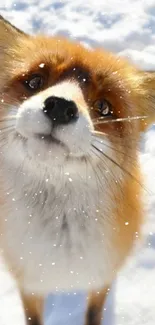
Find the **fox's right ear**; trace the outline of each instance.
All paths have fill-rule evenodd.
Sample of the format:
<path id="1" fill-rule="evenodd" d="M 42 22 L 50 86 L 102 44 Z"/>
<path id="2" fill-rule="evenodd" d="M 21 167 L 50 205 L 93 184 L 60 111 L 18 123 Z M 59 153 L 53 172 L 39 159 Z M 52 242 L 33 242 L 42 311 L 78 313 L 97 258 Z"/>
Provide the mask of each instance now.
<path id="1" fill-rule="evenodd" d="M 6 49 L 13 45 L 15 42 L 16 44 L 16 40 L 22 37 L 27 37 L 29 36 L 22 31 L 14 26 L 8 21 L 5 19 L 0 15 L 0 53 L 4 50 L 2 49 Z"/>
<path id="2" fill-rule="evenodd" d="M 151 71 L 143 72 L 145 71 L 139 71 L 137 78 L 138 84 L 137 88 L 136 86 L 138 109 L 138 115 L 139 115 L 143 117 L 144 115 L 144 119 L 139 120 L 140 126 L 140 130 L 145 132 L 150 125 L 155 123 L 155 72 Z"/>

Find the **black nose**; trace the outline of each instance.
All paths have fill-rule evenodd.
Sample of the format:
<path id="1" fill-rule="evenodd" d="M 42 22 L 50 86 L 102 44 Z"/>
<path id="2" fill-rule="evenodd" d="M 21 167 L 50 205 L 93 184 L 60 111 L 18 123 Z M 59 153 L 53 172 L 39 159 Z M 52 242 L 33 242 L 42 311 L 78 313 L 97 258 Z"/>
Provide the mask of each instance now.
<path id="1" fill-rule="evenodd" d="M 56 96 L 51 96 L 45 100 L 43 110 L 45 114 L 46 114 L 55 125 L 63 124 L 67 124 L 73 122 L 75 122 L 78 118 L 78 109 L 76 105 L 73 101 L 69 101 L 63 98 L 55 97 Z"/>

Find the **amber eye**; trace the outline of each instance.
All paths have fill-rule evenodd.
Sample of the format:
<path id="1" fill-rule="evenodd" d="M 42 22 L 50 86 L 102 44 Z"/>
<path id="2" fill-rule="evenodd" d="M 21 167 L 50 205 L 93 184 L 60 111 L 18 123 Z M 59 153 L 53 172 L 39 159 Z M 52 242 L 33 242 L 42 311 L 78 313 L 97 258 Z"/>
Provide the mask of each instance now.
<path id="1" fill-rule="evenodd" d="M 37 75 L 32 75 L 32 76 L 25 80 L 24 79 L 24 84 L 26 88 L 30 91 L 35 91 L 39 90 L 43 87 L 44 81 L 42 76 L 38 74 L 39 75 L 35 74 Z"/>
<path id="2" fill-rule="evenodd" d="M 98 112 L 98 114 L 99 112 L 101 116 L 110 116 L 112 113 L 112 107 L 110 103 L 106 100 L 105 99 L 103 100 L 98 100 L 94 103 L 94 107 Z"/>

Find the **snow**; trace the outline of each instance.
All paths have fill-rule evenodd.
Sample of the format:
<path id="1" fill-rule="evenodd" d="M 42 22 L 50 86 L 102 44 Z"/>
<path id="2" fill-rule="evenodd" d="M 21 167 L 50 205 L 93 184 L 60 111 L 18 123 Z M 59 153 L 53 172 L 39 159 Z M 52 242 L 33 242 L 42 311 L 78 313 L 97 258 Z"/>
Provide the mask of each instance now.
<path id="1" fill-rule="evenodd" d="M 51 34 L 62 34 L 76 39 L 90 46 L 103 46 L 108 49 L 119 53 L 128 57 L 142 67 L 146 69 L 151 69 L 155 68 L 155 48 L 154 44 L 155 40 L 155 0 L 110 0 L 106 1 L 102 0 L 89 0 L 85 2 L 82 0 L 64 0 L 60 1 L 56 0 L 26 0 L 13 2 L 13 0 L 1 0 L 0 5 L 0 10 L 2 14 L 14 24 L 25 31 L 33 33 L 36 31 Z"/>
<path id="2" fill-rule="evenodd" d="M 127 57 L 141 67 L 145 69 L 155 69 L 155 0 L 90 0 L 86 2 L 82 0 L 66 0 L 62 1 L 52 0 L 19 0 L 15 2 L 12 0 L 1 0 L 0 5 L 0 12 L 4 17 L 23 30 L 32 33 L 41 31 L 52 35 L 61 34 L 79 40 L 87 46 L 103 46 L 120 54 Z M 106 325 L 154 325 L 155 319 L 155 208 L 155 129 L 152 129 L 147 133 L 145 141 L 142 142 L 141 162 L 148 182 L 147 198 L 148 206 L 148 216 L 147 223 L 144 228 L 145 240 L 142 248 L 134 255 L 129 259 L 121 272 L 109 295 L 104 313 Z M 84 318 L 84 313 L 86 306 L 86 293 L 71 294 L 61 295 L 47 297 L 45 308 L 45 325 L 81 325 Z M 3 262 L 1 263 L 0 278 L 0 324 L 24 325 L 24 320 L 20 301 L 15 284 L 4 268 Z"/>

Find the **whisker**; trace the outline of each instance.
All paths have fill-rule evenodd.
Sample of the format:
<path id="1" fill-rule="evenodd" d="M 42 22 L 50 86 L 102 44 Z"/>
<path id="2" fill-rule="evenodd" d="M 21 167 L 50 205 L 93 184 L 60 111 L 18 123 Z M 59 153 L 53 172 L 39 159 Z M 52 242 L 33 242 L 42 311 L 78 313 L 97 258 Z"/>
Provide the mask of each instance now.
<path id="1" fill-rule="evenodd" d="M 93 121 L 102 120 L 106 120 L 107 118 L 107 116 L 101 116 L 97 117 L 91 120 Z"/>
<path id="2" fill-rule="evenodd" d="M 100 184 L 102 189 L 103 186 L 101 182 L 101 180 L 94 166 L 93 165 L 92 161 L 91 163 L 91 159 L 90 154 L 88 160 L 91 167 L 94 175 L 95 177 L 97 190 L 98 194 L 98 199 L 99 197 L 99 192 L 100 194 L 99 188 L 99 184 Z"/>
<path id="3" fill-rule="evenodd" d="M 103 135 L 103 137 L 107 137 L 107 133 L 106 133 L 102 131 L 99 131 L 95 130 L 91 133 L 101 138 Z M 122 136 L 121 136 L 116 133 L 113 135 L 114 134 L 110 134 L 110 138 L 116 139 L 117 138 L 122 139 Z M 132 142 L 134 142 L 138 143 L 136 136 L 134 139 L 132 135 Z M 128 146 L 128 148 L 130 148 L 129 143 L 125 143 L 125 146 L 129 145 Z M 122 146 L 124 146 L 123 144 Z"/>
<path id="4" fill-rule="evenodd" d="M 14 129 L 14 126 L 12 125 L 8 126 L 6 126 L 2 128 L 0 126 L 0 132 L 1 134 L 3 130 Z"/>
<path id="5" fill-rule="evenodd" d="M 97 167 L 99 169 L 101 176 L 104 174 L 104 178 L 106 178 L 106 180 L 109 184 L 109 179 L 108 175 L 110 172 L 110 176 L 114 179 L 116 178 L 116 175 L 114 175 L 113 171 L 109 169 L 109 167 L 106 161 L 101 160 L 103 159 L 100 160 L 103 161 L 105 166 L 106 166 L 106 170 L 101 168 L 101 167 L 99 164 Z M 99 157 L 99 155 L 97 155 L 97 154 L 92 148 L 91 152 L 93 153 L 94 156 L 94 153 L 96 157 Z M 94 170 L 95 172 L 96 173 L 96 165 Z M 100 182 L 102 185 L 101 181 L 100 179 Z M 103 185 L 102 186 L 103 188 Z"/>
<path id="6" fill-rule="evenodd" d="M 134 117 L 127 117 L 123 118 L 109 119 L 105 119 L 107 120 L 101 119 L 103 120 L 97 119 L 93 120 L 94 122 L 93 124 L 95 125 L 107 123 L 113 123 L 125 121 L 129 122 L 133 120 L 146 119 L 149 117 L 147 116 L 136 116 Z"/>
<path id="7" fill-rule="evenodd" d="M 1 142 L 5 140 L 7 141 L 7 136 L 13 133 L 14 132 L 14 128 L 12 127 L 8 127 L 10 128 L 5 128 L 4 130 L 0 130 L 0 142 Z M 2 145 L 1 143 L 0 146 Z"/>
<path id="8" fill-rule="evenodd" d="M 110 149 L 123 155 L 128 157 L 129 158 L 130 158 L 136 161 L 136 159 L 132 156 L 126 154 L 126 153 L 119 150 L 105 143 L 104 143 L 102 139 L 101 138 L 99 142 L 99 138 L 98 136 L 98 140 L 96 136 L 92 135 L 94 137 L 94 141 L 95 141 L 100 144 Z M 121 146 L 123 146 L 122 144 Z"/>
<path id="9" fill-rule="evenodd" d="M 0 123 L 7 121 L 9 121 L 16 120 L 16 116 L 12 115 L 13 116 L 9 116 L 5 118 L 0 120 Z"/>
<path id="10" fill-rule="evenodd" d="M 135 180 L 137 184 L 139 184 L 144 190 L 144 186 L 137 180 L 135 176 L 131 174 L 131 173 L 122 166 L 118 165 L 120 164 L 118 163 L 112 158 L 107 155 L 108 154 L 103 153 L 103 151 L 100 151 L 95 145 L 91 144 L 92 146 L 97 152 L 101 154 L 115 165 L 120 169 L 122 170 L 129 176 Z M 99 155 L 98 157 L 101 159 L 101 158 Z M 147 191 L 148 193 L 148 190 Z"/>

